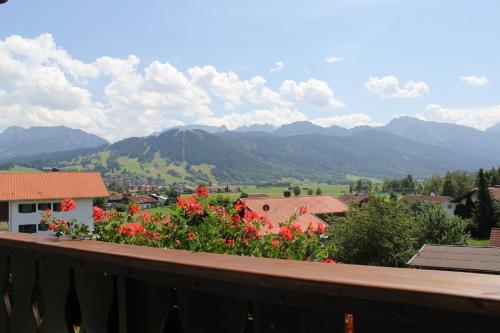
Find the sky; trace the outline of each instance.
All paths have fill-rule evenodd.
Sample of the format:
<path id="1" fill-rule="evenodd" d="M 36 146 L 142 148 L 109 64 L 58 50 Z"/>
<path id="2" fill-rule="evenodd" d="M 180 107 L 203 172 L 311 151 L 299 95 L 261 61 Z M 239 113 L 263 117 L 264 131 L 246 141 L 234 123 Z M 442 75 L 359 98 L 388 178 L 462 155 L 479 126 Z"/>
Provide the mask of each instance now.
<path id="1" fill-rule="evenodd" d="M 25 127 L 62 125 L 85 130 L 113 141 L 132 136 L 143 136 L 169 127 L 191 124 L 225 125 L 229 129 L 252 124 L 271 124 L 275 126 L 301 120 L 308 120 L 322 126 L 382 125 L 401 115 L 470 126 L 483 130 L 500 122 L 500 35 L 500 1 L 414 0 L 266 0 L 238 1 L 91 0 L 9 0 L 0 10 L 0 131 L 12 125 Z"/>

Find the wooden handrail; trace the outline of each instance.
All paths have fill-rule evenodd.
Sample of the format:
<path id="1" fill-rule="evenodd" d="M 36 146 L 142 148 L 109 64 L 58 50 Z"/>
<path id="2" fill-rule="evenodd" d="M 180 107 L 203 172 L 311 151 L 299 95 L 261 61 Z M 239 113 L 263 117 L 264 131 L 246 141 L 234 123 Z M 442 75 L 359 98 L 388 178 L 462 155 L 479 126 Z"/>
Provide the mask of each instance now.
<path id="1" fill-rule="evenodd" d="M 2 261 L 15 266 L 16 261 L 23 260 L 25 265 L 42 265 L 48 264 L 75 269 L 79 284 L 78 276 L 96 272 L 104 276 L 112 276 L 125 283 L 129 280 L 168 286 L 175 289 L 234 298 L 253 302 L 269 304 L 271 314 L 274 309 L 272 305 L 341 314 L 353 312 L 356 317 L 401 325 L 427 325 L 431 317 L 439 318 L 438 326 L 447 328 L 456 325 L 465 330 L 481 327 L 487 331 L 489 325 L 500 322 L 500 280 L 498 276 L 468 273 L 364 266 L 293 261 L 190 252 L 92 241 L 56 241 L 52 238 L 34 235 L 0 232 L 0 252 L 9 257 Z M 117 295 L 124 295 L 117 282 Z M 37 281 L 38 277 L 34 276 L 32 281 Z"/>

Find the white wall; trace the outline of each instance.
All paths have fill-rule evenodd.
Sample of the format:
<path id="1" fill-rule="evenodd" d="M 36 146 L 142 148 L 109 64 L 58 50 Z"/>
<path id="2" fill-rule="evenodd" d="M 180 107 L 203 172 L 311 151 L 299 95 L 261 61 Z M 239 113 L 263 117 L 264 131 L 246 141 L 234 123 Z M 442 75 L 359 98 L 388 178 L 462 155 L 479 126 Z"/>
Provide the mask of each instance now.
<path id="1" fill-rule="evenodd" d="M 31 201 L 13 201 L 9 202 L 9 230 L 13 232 L 18 232 L 19 228 L 19 225 L 28 224 L 34 224 L 39 225 L 42 213 L 42 211 L 37 211 L 33 213 L 19 213 L 18 206 L 20 204 L 37 204 L 37 208 L 39 203 L 56 203 L 62 200 L 33 200 Z M 78 223 L 85 223 L 91 228 L 93 228 L 93 221 L 92 217 L 93 203 L 93 199 L 74 199 L 77 205 L 76 209 L 70 212 L 53 212 L 53 216 L 63 218 L 67 220 L 77 219 Z M 38 233 L 49 233 L 51 232 L 40 232 Z"/>
<path id="2" fill-rule="evenodd" d="M 455 207 L 456 205 L 447 200 L 442 203 L 442 207 L 443 209 L 448 215 L 453 216 L 454 214 Z"/>

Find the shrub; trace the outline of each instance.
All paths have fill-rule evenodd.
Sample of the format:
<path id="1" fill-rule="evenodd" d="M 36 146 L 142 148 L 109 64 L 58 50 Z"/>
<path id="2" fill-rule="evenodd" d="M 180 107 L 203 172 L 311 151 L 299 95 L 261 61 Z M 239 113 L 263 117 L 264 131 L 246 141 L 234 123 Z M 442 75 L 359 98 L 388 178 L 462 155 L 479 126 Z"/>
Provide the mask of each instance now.
<path id="1" fill-rule="evenodd" d="M 306 213 L 308 208 L 302 207 L 275 230 L 266 216 L 261 216 L 247 209 L 242 201 L 230 202 L 226 196 L 209 197 L 207 191 L 199 188 L 196 195 L 177 198 L 176 205 L 169 210 L 169 214 L 158 212 L 152 214 L 147 211 L 141 211 L 138 205 L 130 205 L 125 214 L 115 210 L 105 211 L 98 207 L 94 207 L 93 217 L 94 221 L 93 237 L 97 240 L 101 241 L 196 251 L 299 260 L 311 260 L 331 262 L 329 248 L 322 237 L 326 232 L 324 225 L 312 221 L 304 231 L 296 221 L 298 217 Z"/>

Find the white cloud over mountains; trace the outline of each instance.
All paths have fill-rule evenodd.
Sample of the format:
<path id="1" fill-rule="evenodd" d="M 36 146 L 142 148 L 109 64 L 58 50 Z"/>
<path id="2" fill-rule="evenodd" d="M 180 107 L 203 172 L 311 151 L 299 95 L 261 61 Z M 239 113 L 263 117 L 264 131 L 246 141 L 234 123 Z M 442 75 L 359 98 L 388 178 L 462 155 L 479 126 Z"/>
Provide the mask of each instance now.
<path id="1" fill-rule="evenodd" d="M 478 129 L 483 130 L 495 124 L 500 122 L 500 105 L 481 107 L 456 108 L 446 107 L 436 104 L 431 104 L 426 107 L 426 115 L 421 115 L 424 119 L 470 126 Z"/>
<path id="2" fill-rule="evenodd" d="M 411 98 L 420 97 L 424 95 L 429 93 L 429 89 L 427 84 L 423 82 L 408 81 L 403 87 L 400 87 L 400 83 L 398 79 L 394 76 L 386 76 L 384 77 L 370 77 L 366 83 L 365 82 L 365 87 L 370 91 L 378 94 L 384 98 Z"/>
<path id="3" fill-rule="evenodd" d="M 462 76 L 461 79 L 462 80 L 466 82 L 468 84 L 474 86 L 483 86 L 487 84 L 488 82 L 488 80 L 486 76 L 482 75 L 482 76 L 471 75 L 469 76 Z"/>
<path id="4" fill-rule="evenodd" d="M 231 128 L 252 123 L 268 123 L 276 125 L 309 118 L 301 111 L 301 107 L 327 111 L 344 106 L 326 82 L 312 78 L 301 82 L 286 79 L 276 91 L 268 86 L 265 78 L 258 75 L 245 80 L 232 71 L 221 72 L 212 66 L 193 67 L 184 72 L 170 64 L 155 61 L 140 68 L 140 60 L 133 54 L 124 59 L 101 57 L 90 63 L 73 58 L 69 53 L 57 46 L 51 34 L 43 34 L 35 38 L 24 38 L 20 36 L 11 36 L 0 42 L 0 128 L 15 124 L 22 126 L 40 126 L 63 125 L 80 128 L 113 140 L 134 135 L 142 135 L 171 126 L 181 125 L 187 121 L 191 123 L 224 124 Z M 106 80 L 102 99 L 94 97 L 90 87 L 95 79 Z M 276 70 L 284 69 L 284 64 L 276 63 Z M 216 103 L 224 105 L 222 114 Z M 237 108 L 245 112 L 236 112 Z"/>

